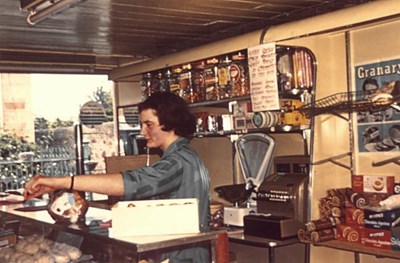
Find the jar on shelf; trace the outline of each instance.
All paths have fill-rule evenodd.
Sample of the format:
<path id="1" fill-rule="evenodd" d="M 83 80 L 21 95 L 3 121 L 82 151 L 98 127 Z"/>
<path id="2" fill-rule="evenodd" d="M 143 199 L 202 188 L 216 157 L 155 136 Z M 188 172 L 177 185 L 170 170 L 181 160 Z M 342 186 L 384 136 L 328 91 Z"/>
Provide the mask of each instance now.
<path id="1" fill-rule="evenodd" d="M 152 87 L 151 83 L 152 81 L 151 76 L 152 78 L 151 73 L 144 73 L 140 82 L 141 92 L 141 99 L 142 101 L 146 100 L 150 95 L 151 97 L 152 91 Z"/>
<path id="2" fill-rule="evenodd" d="M 206 63 L 203 59 L 202 61 L 198 61 L 191 64 L 193 65 L 192 72 L 192 87 L 194 91 L 197 95 L 197 101 L 205 101 L 205 82 L 203 74 L 204 69 L 206 65 Z"/>
<path id="3" fill-rule="evenodd" d="M 176 68 L 172 68 L 170 77 L 169 82 L 169 88 L 170 92 L 174 93 L 180 96 L 180 81 L 179 77 L 182 70 L 180 67 L 174 67 Z"/>
<path id="4" fill-rule="evenodd" d="M 278 82 L 278 86 L 280 91 L 287 91 L 293 89 L 295 86 L 294 82 L 293 61 L 293 54 L 289 51 L 285 51 L 287 52 L 278 53 L 277 58 L 277 66 Z"/>
<path id="5" fill-rule="evenodd" d="M 293 53 L 292 57 L 293 69 L 293 87 L 291 88 L 312 88 L 314 84 L 313 81 L 313 73 L 314 75 L 313 68 L 313 59 L 310 54 L 306 51 L 301 49 L 296 49 Z"/>
<path id="6" fill-rule="evenodd" d="M 203 74 L 205 83 L 204 88 L 205 100 L 207 101 L 211 101 L 218 100 L 219 98 L 217 82 L 218 81 L 217 76 L 217 65 L 219 61 L 216 57 L 212 59 L 208 59 L 206 62 L 206 66 L 204 69 Z"/>
<path id="7" fill-rule="evenodd" d="M 152 75 L 151 82 L 151 91 L 152 93 L 161 91 L 160 90 L 160 84 L 162 77 L 162 72 L 160 71 L 156 72 L 155 71 Z"/>
<path id="8" fill-rule="evenodd" d="M 225 56 L 225 58 L 220 60 L 220 61 L 217 67 L 217 75 L 218 83 L 217 81 L 219 98 L 220 99 L 232 98 L 230 75 L 229 74 L 231 61 L 228 56 Z"/>
<path id="9" fill-rule="evenodd" d="M 189 63 L 182 66 L 182 70 L 179 76 L 180 90 L 180 95 L 186 102 L 191 103 L 197 102 L 198 98 L 197 92 L 194 89 L 192 81 L 192 67 L 190 63 Z"/>
<path id="10" fill-rule="evenodd" d="M 232 56 L 232 63 L 231 63 L 229 68 L 229 72 L 231 87 L 231 96 L 233 97 L 237 97 L 249 95 L 250 93 L 247 62 L 245 54 L 241 52 L 238 52 L 238 53 Z"/>
<path id="11" fill-rule="evenodd" d="M 165 91 L 170 91 L 171 83 L 172 85 L 174 81 L 173 79 L 173 75 L 170 69 L 167 69 L 164 75 L 162 83 L 164 84 L 161 84 L 162 86 L 165 85 Z"/>

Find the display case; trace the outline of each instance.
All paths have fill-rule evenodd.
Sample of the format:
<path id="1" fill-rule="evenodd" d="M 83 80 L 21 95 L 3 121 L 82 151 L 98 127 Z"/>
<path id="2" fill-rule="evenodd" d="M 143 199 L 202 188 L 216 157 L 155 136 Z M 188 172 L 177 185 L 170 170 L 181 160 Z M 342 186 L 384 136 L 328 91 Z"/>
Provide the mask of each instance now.
<path id="1" fill-rule="evenodd" d="M 29 237 L 38 235 L 50 240 L 66 244 L 80 249 L 82 253 L 81 257 L 73 262 L 137 262 L 157 257 L 161 253 L 193 246 L 203 245 L 209 246 L 212 252 L 212 257 L 215 258 L 225 253 L 217 250 L 217 240 L 226 232 L 222 230 L 203 233 L 182 235 L 112 237 L 109 232 L 111 211 L 105 209 L 90 207 L 84 221 L 71 225 L 55 223 L 46 210 L 25 212 L 14 210 L 25 206 L 22 204 L 10 204 L 0 206 L 0 225 L 3 230 L 13 231 L 20 240 Z M 7 245 L 2 243 L 3 249 Z"/>

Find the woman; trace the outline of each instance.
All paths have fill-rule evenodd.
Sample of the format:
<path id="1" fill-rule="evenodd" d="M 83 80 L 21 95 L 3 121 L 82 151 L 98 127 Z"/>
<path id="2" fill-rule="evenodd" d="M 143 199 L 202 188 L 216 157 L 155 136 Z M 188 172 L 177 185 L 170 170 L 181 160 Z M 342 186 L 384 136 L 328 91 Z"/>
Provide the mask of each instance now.
<path id="1" fill-rule="evenodd" d="M 189 141 L 196 129 L 195 117 L 190 112 L 189 107 L 183 99 L 173 93 L 164 92 L 155 93 L 139 105 L 139 109 L 141 125 L 141 135 L 145 136 L 147 148 L 160 148 L 163 153 L 161 159 L 150 166 L 127 171 L 121 174 L 89 175 L 80 175 L 75 177 L 47 177 L 39 175 L 26 184 L 24 196 L 28 199 L 61 189 L 72 189 L 78 191 L 93 192 L 115 196 L 124 196 L 126 200 L 149 199 L 194 198 L 199 199 L 200 225 L 201 232 L 207 230 L 209 217 L 209 177 L 208 172 L 201 159 L 189 146 Z M 169 259 L 171 263 L 178 262 L 194 262 L 205 263 L 211 261 L 208 247 L 195 247 L 181 250 L 161 255 L 161 260 Z"/>

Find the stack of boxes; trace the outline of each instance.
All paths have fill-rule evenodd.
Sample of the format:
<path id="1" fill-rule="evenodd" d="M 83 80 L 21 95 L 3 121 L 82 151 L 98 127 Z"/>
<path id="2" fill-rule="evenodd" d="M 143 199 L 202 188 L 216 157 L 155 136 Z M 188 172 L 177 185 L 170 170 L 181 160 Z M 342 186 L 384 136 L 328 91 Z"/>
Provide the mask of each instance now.
<path id="1" fill-rule="evenodd" d="M 321 198 L 319 206 L 320 214 L 320 219 L 311 221 L 306 224 L 304 228 L 299 230 L 299 239 L 303 241 L 314 242 L 321 242 L 325 240 L 314 240 L 310 237 L 312 233 L 309 228 L 309 225 L 314 225 L 314 222 L 322 221 L 326 222 L 329 228 L 334 228 L 335 236 L 336 240 L 352 243 L 357 243 L 364 246 L 373 248 L 389 250 L 400 250 L 400 193 L 394 189 L 400 188 L 395 182 L 394 176 L 364 176 L 352 175 L 352 188 L 331 189 L 327 190 L 327 197 Z M 339 211 L 344 210 L 344 215 L 335 212 L 336 207 L 334 203 L 340 203 Z M 388 203 L 388 200 L 395 201 L 389 206 L 382 207 L 381 203 Z M 332 202 L 336 199 L 340 199 L 340 202 Z"/>
<path id="2" fill-rule="evenodd" d="M 359 243 L 367 247 L 391 250 L 400 249 L 400 209 L 389 210 L 385 211 L 379 209 L 379 203 L 393 195 L 394 195 L 395 181 L 394 176 L 364 176 L 352 175 L 352 194 L 347 198 L 350 199 L 346 203 L 345 222 L 336 226 L 336 239 L 343 241 L 355 243 Z"/>

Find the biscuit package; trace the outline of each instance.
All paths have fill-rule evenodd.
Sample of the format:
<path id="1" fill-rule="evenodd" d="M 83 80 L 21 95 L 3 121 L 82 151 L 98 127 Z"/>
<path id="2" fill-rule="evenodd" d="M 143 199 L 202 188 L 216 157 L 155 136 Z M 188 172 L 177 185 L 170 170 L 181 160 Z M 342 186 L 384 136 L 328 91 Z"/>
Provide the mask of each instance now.
<path id="1" fill-rule="evenodd" d="M 386 176 L 364 175 L 353 175 L 352 178 L 352 188 L 354 192 L 361 193 L 379 193 L 392 194 L 394 193 L 395 177 L 393 176 Z"/>

